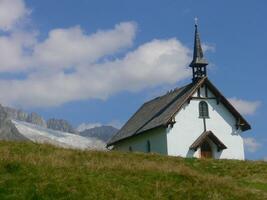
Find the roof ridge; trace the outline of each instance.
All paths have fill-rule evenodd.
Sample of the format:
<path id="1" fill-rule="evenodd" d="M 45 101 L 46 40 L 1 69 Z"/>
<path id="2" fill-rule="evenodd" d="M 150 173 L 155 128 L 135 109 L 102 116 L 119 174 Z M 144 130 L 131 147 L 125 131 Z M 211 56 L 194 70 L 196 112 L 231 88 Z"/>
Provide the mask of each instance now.
<path id="1" fill-rule="evenodd" d="M 134 135 L 141 129 L 145 126 L 151 121 L 156 118 L 156 117 L 162 113 L 171 105 L 178 99 L 186 93 L 186 91 L 182 92 L 182 93 L 183 94 L 179 93 L 166 105 L 153 116 L 148 120 L 134 132 Z M 194 85 L 191 83 L 189 84 L 188 84 L 178 89 L 181 90 L 182 90 L 191 85 Z M 164 95 L 165 96 L 168 94 Z"/>
<path id="2" fill-rule="evenodd" d="M 188 84 L 180 87 L 176 87 L 173 89 L 169 90 L 164 94 L 149 100 L 144 103 L 143 105 L 149 103 L 153 101 L 164 97 L 170 94 L 179 91 L 177 90 L 181 90 L 190 85 L 194 83 L 190 83 Z"/>

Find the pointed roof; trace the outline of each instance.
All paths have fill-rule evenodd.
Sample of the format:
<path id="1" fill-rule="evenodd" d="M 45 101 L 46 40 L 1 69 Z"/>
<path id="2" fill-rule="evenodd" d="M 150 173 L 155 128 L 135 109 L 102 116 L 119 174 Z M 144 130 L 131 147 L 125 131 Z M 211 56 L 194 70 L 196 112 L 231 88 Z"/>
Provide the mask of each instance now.
<path id="1" fill-rule="evenodd" d="M 234 107 L 230 103 L 219 91 L 208 79 L 209 78 L 205 77 L 195 82 L 189 84 L 183 87 L 175 89 L 162 96 L 156 98 L 143 104 L 139 109 L 126 123 L 110 140 L 106 146 L 110 146 L 120 141 L 128 138 L 133 136 L 141 134 L 151 129 L 161 127 L 165 127 L 169 124 L 172 124 L 175 117 L 185 103 L 190 102 L 193 95 L 203 84 L 207 84 L 210 90 L 218 97 L 218 101 L 224 104 L 227 109 L 231 112 L 240 123 L 239 125 L 243 131 L 250 129 L 250 125 L 248 123 Z"/>
<path id="2" fill-rule="evenodd" d="M 200 36 L 198 30 L 198 26 L 196 22 L 195 24 L 195 33 L 194 44 L 194 48 L 193 59 L 190 65 L 190 67 L 204 66 L 208 65 L 208 63 L 206 59 L 204 57 L 203 51 L 201 45 Z"/>
<path id="3" fill-rule="evenodd" d="M 202 145 L 202 144 L 207 138 L 211 140 L 218 148 L 218 150 L 223 150 L 227 148 L 223 143 L 224 142 L 220 141 L 212 131 L 206 131 L 202 133 L 194 142 L 190 147 L 190 149 L 194 150 L 198 150 L 196 149 Z"/>

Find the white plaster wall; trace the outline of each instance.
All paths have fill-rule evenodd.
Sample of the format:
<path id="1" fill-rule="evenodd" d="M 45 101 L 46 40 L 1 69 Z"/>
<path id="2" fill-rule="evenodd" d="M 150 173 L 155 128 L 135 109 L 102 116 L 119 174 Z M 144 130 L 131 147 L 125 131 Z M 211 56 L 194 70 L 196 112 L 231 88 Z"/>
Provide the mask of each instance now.
<path id="1" fill-rule="evenodd" d="M 158 128 L 150 131 L 122 141 L 120 142 L 116 145 L 114 145 L 114 150 L 125 151 L 129 151 L 129 147 L 131 146 L 133 151 L 138 152 L 147 152 L 147 141 L 149 140 L 150 142 L 151 152 L 167 155 L 167 144 L 166 129 L 164 128 Z"/>
<path id="2" fill-rule="evenodd" d="M 197 152 L 188 149 L 194 141 L 202 134 L 204 130 L 203 119 L 199 118 L 199 114 L 198 107 L 200 100 L 192 99 L 188 105 L 187 102 L 175 117 L 176 122 L 173 127 L 168 129 L 167 132 L 168 155 L 176 156 L 191 157 L 199 157 L 200 151 L 195 151 Z M 241 136 L 240 137 L 241 130 L 236 130 L 236 121 L 234 117 L 225 107 L 222 103 L 217 104 L 215 99 L 204 100 L 208 103 L 209 109 L 209 119 L 206 119 L 206 130 L 212 131 L 228 148 L 220 152 L 217 152 L 216 147 L 212 143 L 213 152 L 215 158 L 228 159 L 244 159 L 244 153 L 243 140 Z M 204 91 L 205 87 L 203 87 L 200 92 L 202 97 L 204 97 L 205 93 Z M 210 90 L 207 95 L 210 97 L 214 97 Z M 197 97 L 197 93 L 193 95 Z"/>

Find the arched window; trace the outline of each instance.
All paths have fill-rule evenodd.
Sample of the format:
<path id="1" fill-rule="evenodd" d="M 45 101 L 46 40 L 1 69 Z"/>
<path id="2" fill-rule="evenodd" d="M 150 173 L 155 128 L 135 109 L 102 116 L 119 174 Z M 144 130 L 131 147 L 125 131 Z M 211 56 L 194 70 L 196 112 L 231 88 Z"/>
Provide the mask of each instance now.
<path id="1" fill-rule="evenodd" d="M 204 101 L 201 101 L 199 104 L 199 117 L 202 118 L 209 118 L 208 104 Z"/>
<path id="2" fill-rule="evenodd" d="M 147 142 L 147 151 L 148 153 L 151 152 L 151 145 L 149 139 Z"/>

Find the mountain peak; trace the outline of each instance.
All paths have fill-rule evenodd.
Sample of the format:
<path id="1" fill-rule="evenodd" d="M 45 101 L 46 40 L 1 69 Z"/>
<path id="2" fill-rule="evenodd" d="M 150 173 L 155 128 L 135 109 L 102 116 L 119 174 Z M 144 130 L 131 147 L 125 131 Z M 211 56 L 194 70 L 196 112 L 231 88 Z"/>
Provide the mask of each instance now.
<path id="1" fill-rule="evenodd" d="M 86 137 L 94 137 L 103 141 L 106 142 L 118 131 L 118 129 L 112 126 L 108 125 L 102 125 L 104 126 L 93 127 L 95 128 L 87 129 L 85 130 L 80 132 L 80 135 Z"/>

